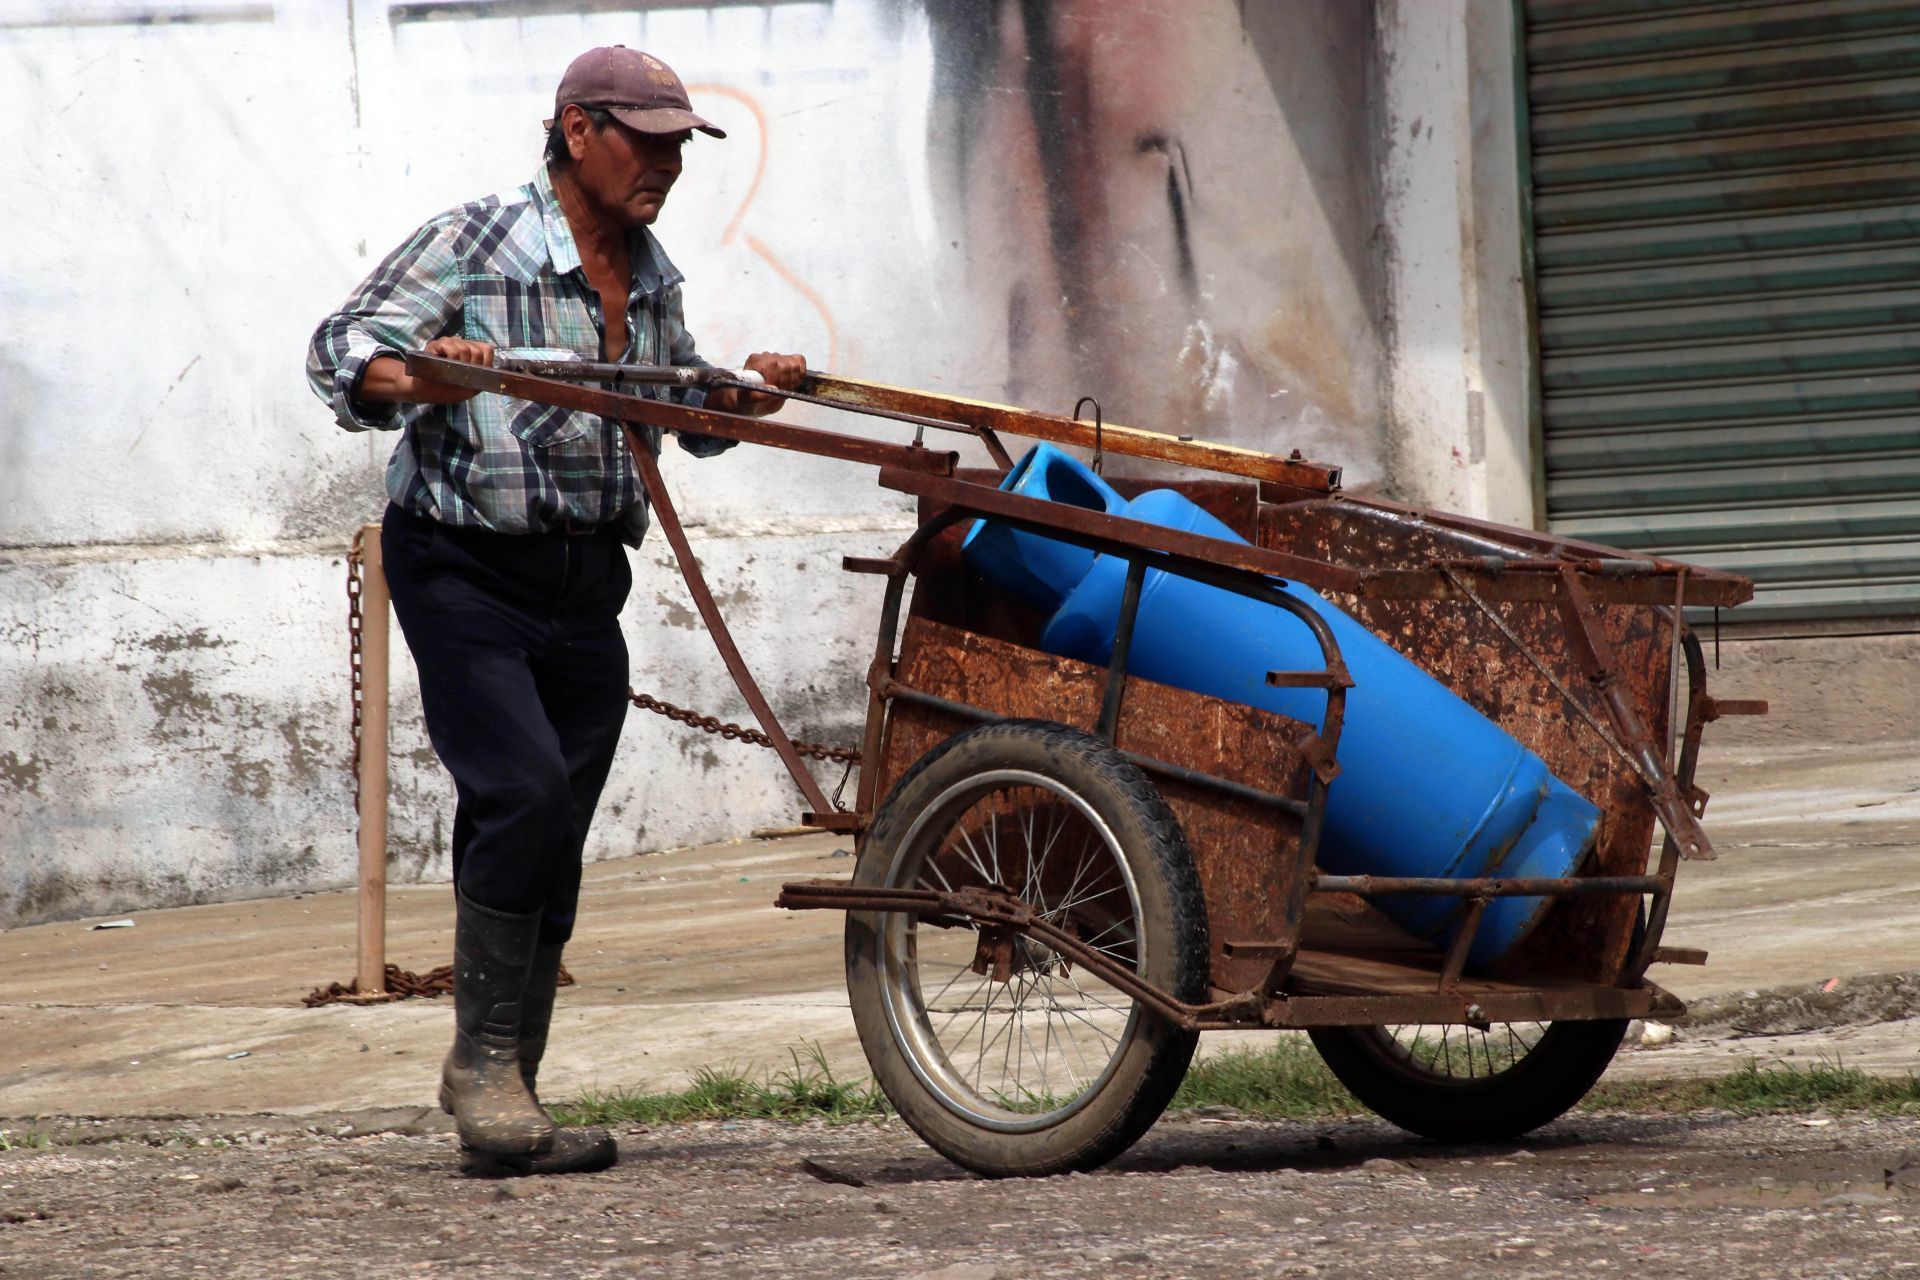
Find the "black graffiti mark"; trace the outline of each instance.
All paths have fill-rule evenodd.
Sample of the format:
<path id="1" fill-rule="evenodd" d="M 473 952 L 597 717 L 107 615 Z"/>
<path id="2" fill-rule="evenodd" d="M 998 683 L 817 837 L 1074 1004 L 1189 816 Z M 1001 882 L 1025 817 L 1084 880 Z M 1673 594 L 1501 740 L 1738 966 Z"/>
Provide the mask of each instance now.
<path id="1" fill-rule="evenodd" d="M 1183 144 L 1160 133 L 1142 135 L 1136 142 L 1137 150 L 1144 154 L 1157 152 L 1164 157 L 1167 165 L 1166 187 L 1169 212 L 1173 227 L 1179 274 L 1183 290 L 1190 301 L 1198 299 L 1197 273 L 1188 224 L 1188 208 L 1191 202 L 1192 179 Z"/>

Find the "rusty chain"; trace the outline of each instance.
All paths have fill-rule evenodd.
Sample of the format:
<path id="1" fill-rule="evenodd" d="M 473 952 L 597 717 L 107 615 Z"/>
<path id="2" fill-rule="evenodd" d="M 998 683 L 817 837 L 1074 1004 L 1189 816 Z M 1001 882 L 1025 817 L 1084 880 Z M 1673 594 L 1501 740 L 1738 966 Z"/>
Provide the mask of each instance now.
<path id="1" fill-rule="evenodd" d="M 774 743 L 761 731 L 690 711 L 629 688 L 629 697 L 635 706 L 727 740 L 735 740 L 771 749 Z M 831 746 L 792 739 L 792 744 L 801 755 L 824 761 L 853 764 L 861 760 L 861 750 L 851 747 Z"/>
<path id="2" fill-rule="evenodd" d="M 365 1004 L 387 1002 L 418 997 L 431 998 L 453 993 L 453 966 L 446 965 L 435 968 L 423 975 L 402 969 L 389 962 L 385 966 L 384 991 L 379 993 L 360 993 L 356 982 L 345 984 L 335 982 L 317 988 L 301 1000 L 309 1008 L 337 1002 Z M 575 985 L 576 980 L 563 964 L 558 971 L 557 986 Z"/>
<path id="3" fill-rule="evenodd" d="M 360 781 L 364 696 L 363 647 L 364 540 L 365 529 L 356 530 L 346 557 L 346 591 L 349 606 L 350 736 L 349 771 L 353 780 L 354 806 L 357 827 L 360 809 Z M 368 1003 L 417 997 L 432 997 L 451 992 L 451 966 L 442 966 L 420 976 L 390 963 L 385 966 L 384 994 L 361 994 L 356 983 L 335 982 L 316 989 L 302 1000 L 309 1008 L 334 1002 Z M 634 705 L 710 734 L 772 749 L 772 741 L 761 731 L 693 712 L 628 688 L 628 696 Z M 853 766 L 861 760 L 858 748 L 835 747 L 795 740 L 793 745 L 804 756 Z M 570 985 L 575 979 L 562 967 L 560 985 Z M 837 806 L 840 792 L 836 790 L 834 799 Z"/>
<path id="4" fill-rule="evenodd" d="M 355 531 L 346 559 L 347 578 L 350 685 L 351 715 L 349 769 L 353 782 L 356 822 L 357 826 L 360 809 L 360 766 L 363 712 L 363 610 L 362 605 L 365 526 Z"/>
<path id="5" fill-rule="evenodd" d="M 356 532 L 347 557 L 347 591 L 349 606 L 351 705 L 351 737 L 350 768 L 354 775 L 356 814 L 358 810 L 358 771 L 360 758 L 363 710 L 363 599 L 364 529 Z M 634 705 L 710 734 L 771 749 L 774 745 L 764 732 L 694 712 L 629 688 L 628 695 Z M 800 754 L 824 761 L 857 765 L 862 757 L 859 748 L 812 743 L 794 739 L 793 744 Z"/>

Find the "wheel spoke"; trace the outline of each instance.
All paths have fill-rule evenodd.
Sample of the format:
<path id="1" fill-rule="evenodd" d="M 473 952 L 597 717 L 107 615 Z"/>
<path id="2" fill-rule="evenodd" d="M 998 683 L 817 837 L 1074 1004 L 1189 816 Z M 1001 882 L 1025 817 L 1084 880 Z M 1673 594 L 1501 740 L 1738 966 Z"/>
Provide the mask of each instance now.
<path id="1" fill-rule="evenodd" d="M 947 1029 L 951 1027 L 952 1022 L 971 1009 L 971 997 L 989 983 L 984 977 L 980 983 L 958 1009 L 948 1016 L 948 1020 L 936 1034 L 936 1038 L 943 1036 Z M 971 1034 L 974 1024 L 970 1022 L 958 1038 L 956 1036 L 956 1042 L 964 1042 L 965 1038 Z M 976 1020 L 985 1016 L 985 1007 L 984 1005 Z"/>
<path id="2" fill-rule="evenodd" d="M 1074 893 L 1078 888 L 1092 860 L 1091 850 L 1083 850 L 1081 861 L 1077 866 L 1074 875 L 1062 897 L 1067 901 L 1072 901 Z"/>
<path id="3" fill-rule="evenodd" d="M 1021 888 L 1021 899 L 1031 905 L 1038 906 L 1041 889 L 1035 863 L 1035 851 L 1039 806 L 1030 803 L 1024 808 L 1025 862 L 1024 878 Z"/>
<path id="4" fill-rule="evenodd" d="M 991 884 L 995 881 L 988 875 L 983 862 L 974 846 L 971 838 L 965 829 L 961 828 L 957 832 L 966 849 L 968 862 L 980 876 L 982 884 Z"/>
<path id="5" fill-rule="evenodd" d="M 1083 1072 L 1089 1081 L 1095 1074 L 1089 1067 L 1085 1053 L 1078 1039 L 1068 1035 L 1063 1026 L 1061 1035 L 1062 1043 L 1071 1047 L 1079 1058 Z M 1059 1004 L 1058 1000 L 1050 995 L 1047 1001 L 1054 1010 L 1066 1016 L 1073 1016 L 1071 1012 Z"/>
<path id="6" fill-rule="evenodd" d="M 986 1020 L 992 1008 L 994 992 L 990 979 L 987 985 L 987 998 L 982 1010 L 979 1021 L 981 1042 L 979 1054 L 975 1060 L 974 1083 L 977 1092 L 979 1084 L 979 1069 L 985 1055 L 986 1045 Z"/>
<path id="7" fill-rule="evenodd" d="M 1001 815 L 997 812 L 990 814 L 986 840 L 993 867 L 992 885 L 1004 885 L 1005 881 L 1000 861 L 999 850 L 999 820 Z"/>
<path id="8" fill-rule="evenodd" d="M 1139 1003 L 1101 976 L 1027 933 L 1015 933 L 997 947 L 982 942 L 982 925 L 924 922 L 907 913 L 884 913 L 875 955 L 889 1033 L 918 1085 L 959 1123 L 1014 1133 L 1046 1133 L 1101 1097 L 1145 1027 L 1158 1037 L 1169 1033 L 1144 1018 Z M 918 886 L 949 894 L 977 886 L 999 886 L 1076 939 L 1074 952 L 1140 973 L 1148 961 L 1149 936 L 1163 926 L 1141 920 L 1140 868 L 1158 876 L 1178 855 L 1177 846 L 1133 846 L 1139 826 L 1118 826 L 1115 807 L 1139 792 L 1087 790 L 1112 775 L 1113 763 L 1066 783 L 1047 762 L 997 764 L 923 784 L 889 829 L 875 822 L 888 885 Z M 1117 1100 L 1133 1096 L 1140 1084 L 1128 1073 Z M 934 761 L 921 776 L 936 778 Z"/>
<path id="9" fill-rule="evenodd" d="M 972 972 L 970 966 L 954 965 L 955 973 L 931 999 L 923 1002 L 930 1009 L 937 1004 L 946 993 L 962 975 Z M 936 963 L 947 964 L 952 962 L 941 961 Z"/>
<path id="10" fill-rule="evenodd" d="M 1117 930 L 1126 928 L 1131 922 L 1125 919 L 1115 921 L 1093 937 L 1081 940 L 1089 946 L 1095 946 L 1100 939 Z M 1134 935 L 1130 932 L 1123 941 L 1134 941 Z M 1097 948 L 1103 950 L 1110 950 L 1110 948 Z M 1111 944 L 1117 946 L 1122 944 Z"/>
<path id="11" fill-rule="evenodd" d="M 1006 1048 L 1003 1052 L 1001 1078 L 1003 1082 L 1012 1069 L 1013 1063 L 1011 1055 L 1016 1042 L 1017 1024 L 1024 997 L 1025 980 L 1020 974 L 1014 974 L 1013 983 L 1020 984 L 1021 990 L 1013 995 L 1009 1019 L 1006 1028 L 1008 1032 Z"/>
<path id="12" fill-rule="evenodd" d="M 1111 887 L 1080 898 L 1058 904 L 1053 907 L 1050 914 L 1057 917 L 1071 911 L 1074 907 L 1083 905 L 1115 893 L 1125 893 L 1125 885 L 1116 885 Z"/>
<path id="13" fill-rule="evenodd" d="M 1119 1042 L 1118 1037 L 1114 1035 L 1079 1011 L 1056 1003 L 1056 1007 L 1069 1018 L 1080 1023 L 1102 1039 L 1117 1046 Z"/>

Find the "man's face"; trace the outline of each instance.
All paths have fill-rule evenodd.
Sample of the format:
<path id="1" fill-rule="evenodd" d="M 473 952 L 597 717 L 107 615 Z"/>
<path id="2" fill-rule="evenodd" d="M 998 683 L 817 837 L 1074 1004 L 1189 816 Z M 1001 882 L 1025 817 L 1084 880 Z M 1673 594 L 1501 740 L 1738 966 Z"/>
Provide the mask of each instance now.
<path id="1" fill-rule="evenodd" d="M 653 224 L 682 168 L 681 150 L 690 137 L 688 132 L 669 134 L 641 133 L 613 119 L 596 131 L 582 113 L 577 130 L 571 121 L 567 129 L 578 185 L 602 218 L 624 228 Z"/>

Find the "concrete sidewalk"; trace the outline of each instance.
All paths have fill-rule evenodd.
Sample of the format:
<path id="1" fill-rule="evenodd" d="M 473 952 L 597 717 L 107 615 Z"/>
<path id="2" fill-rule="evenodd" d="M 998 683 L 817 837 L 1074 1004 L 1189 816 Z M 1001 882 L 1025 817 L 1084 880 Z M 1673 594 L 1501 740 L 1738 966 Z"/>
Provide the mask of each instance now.
<path id="1" fill-rule="evenodd" d="M 93 920 L 0 931 L 0 1117 L 318 1113 L 427 1104 L 451 1028 L 448 1000 L 303 1008 L 301 996 L 354 973 L 355 897 L 345 892 L 138 913 L 133 928 L 93 930 Z M 866 1075 L 845 1005 L 838 913 L 776 911 L 770 904 L 782 880 L 850 873 L 845 840 L 825 835 L 710 846 L 595 864 L 587 869 L 580 929 L 566 959 L 579 984 L 562 990 L 544 1083 L 550 1093 L 680 1087 L 702 1066 L 764 1072 L 791 1066 L 791 1048 L 817 1044 L 837 1073 Z M 1709 754 L 1700 781 L 1716 795 L 1706 820 L 1722 858 L 1685 866 L 1667 941 L 1711 949 L 1707 968 L 1664 967 L 1654 976 L 1687 999 L 1920 968 L 1920 745 Z M 1920 1073 L 1920 1021 L 1908 1019 L 1787 1036 L 1686 1037 L 1668 1050 L 1622 1054 L 1614 1070 L 1657 1075 L 1724 1065 L 1732 1058 L 1832 1057 L 1876 1071 Z M 395 888 L 389 894 L 388 960 L 420 973 L 447 962 L 451 947 L 451 890 L 445 885 Z M 1204 1049 L 1250 1043 L 1245 1037 L 1214 1035 Z"/>

